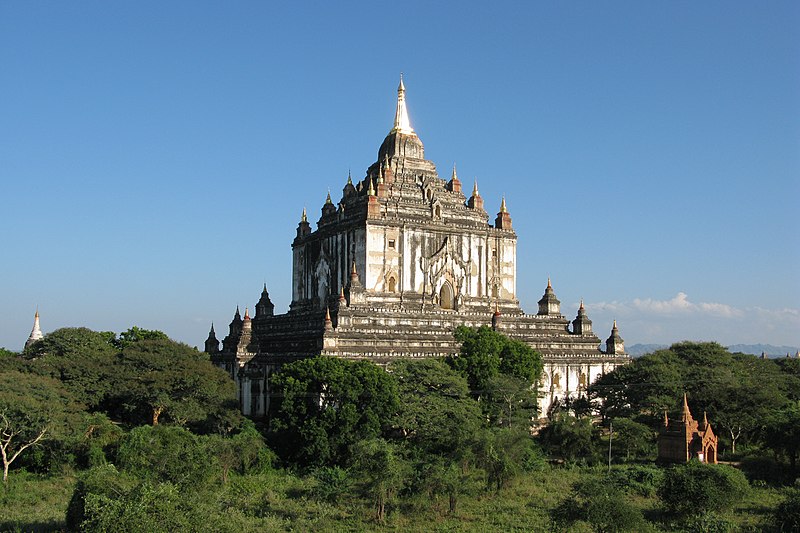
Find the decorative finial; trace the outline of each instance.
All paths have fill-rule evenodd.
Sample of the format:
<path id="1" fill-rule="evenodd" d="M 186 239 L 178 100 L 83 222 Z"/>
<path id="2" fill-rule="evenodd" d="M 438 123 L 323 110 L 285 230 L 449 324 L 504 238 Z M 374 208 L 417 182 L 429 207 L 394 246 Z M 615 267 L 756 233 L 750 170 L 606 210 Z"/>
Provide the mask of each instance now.
<path id="1" fill-rule="evenodd" d="M 307 216 L 306 209 L 304 206 L 301 217 L 301 222 L 305 223 L 306 221 L 307 223 Z"/>
<path id="2" fill-rule="evenodd" d="M 548 289 L 552 289 L 551 280 L 549 276 L 548 275 L 547 288 Z"/>
<path id="3" fill-rule="evenodd" d="M 503 213 L 507 213 L 506 202 L 505 203 L 505 198 L 503 195 L 501 202 L 500 212 Z"/>
<path id="4" fill-rule="evenodd" d="M 210 334 L 213 335 L 215 334 L 214 324 L 212 320 L 210 331 Z"/>
<path id="5" fill-rule="evenodd" d="M 405 89 L 401 72 L 399 87 L 398 85 L 398 94 L 396 112 L 394 123 L 394 126 L 390 133 L 398 132 L 404 134 L 413 134 L 414 132 L 413 128 L 411 127 L 405 101 Z"/>
<path id="6" fill-rule="evenodd" d="M 451 178 L 454 181 L 458 179 L 456 169 L 456 165 L 454 162 Z"/>
<path id="7" fill-rule="evenodd" d="M 584 303 L 582 298 L 581 297 L 580 303 L 579 310 L 584 310 Z"/>
<path id="8" fill-rule="evenodd" d="M 373 187 L 372 179 L 370 178 L 368 178 L 369 183 L 369 187 L 367 192 L 368 196 L 373 196 L 375 195 L 375 191 Z"/>
<path id="9" fill-rule="evenodd" d="M 616 320 L 614 318 L 613 323 L 612 330 L 616 330 L 618 329 L 617 326 Z"/>
<path id="10" fill-rule="evenodd" d="M 326 312 L 325 321 L 330 323 L 331 319 L 329 308 L 330 307 L 326 306 Z"/>
<path id="11" fill-rule="evenodd" d="M 353 185 L 352 184 L 351 171 L 352 170 L 348 169 L 348 177 L 347 184 Z"/>
<path id="12" fill-rule="evenodd" d="M 356 262 L 354 259 L 352 262 L 351 272 L 351 276 L 357 276 L 356 263 Z"/>
<path id="13" fill-rule="evenodd" d="M 477 178 L 475 178 L 474 183 L 474 185 L 472 195 L 476 197 L 479 196 L 478 185 Z"/>
<path id="14" fill-rule="evenodd" d="M 345 302 L 344 288 L 342 287 L 340 287 L 339 301 L 341 302 Z"/>
<path id="15" fill-rule="evenodd" d="M 246 308 L 244 318 L 244 320 L 250 320 L 249 312 L 249 308 L 247 306 Z"/>
<path id="16" fill-rule="evenodd" d="M 330 193 L 330 189 L 328 189 L 326 200 L 325 204 L 332 204 L 331 196 Z"/>

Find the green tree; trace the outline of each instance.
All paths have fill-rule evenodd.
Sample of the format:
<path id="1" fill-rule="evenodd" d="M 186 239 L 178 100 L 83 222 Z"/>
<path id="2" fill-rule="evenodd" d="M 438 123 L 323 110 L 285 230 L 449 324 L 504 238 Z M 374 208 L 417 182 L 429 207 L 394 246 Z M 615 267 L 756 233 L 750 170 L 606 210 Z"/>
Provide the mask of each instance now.
<path id="1" fill-rule="evenodd" d="M 751 355 L 729 353 L 727 349 L 714 342 L 697 343 L 684 342 L 674 344 L 668 349 L 643 356 L 604 375 L 589 387 L 590 396 L 601 404 L 600 413 L 605 418 L 629 418 L 652 427 L 659 423 L 665 410 L 671 411 L 686 392 L 691 410 L 699 419 L 705 411 L 711 423 L 722 440 L 730 444 L 733 454 L 739 440 L 751 441 L 758 433 L 764 419 L 773 411 L 782 407 L 787 401 L 787 385 L 789 378 L 773 361 L 763 361 Z"/>
<path id="2" fill-rule="evenodd" d="M 46 355 L 51 355 L 59 357 L 65 357 L 90 354 L 104 354 L 111 357 L 116 351 L 114 346 L 115 336 L 114 332 L 96 332 L 84 327 L 76 328 L 62 328 L 45 335 L 43 339 L 35 342 L 23 351 L 23 355 L 28 358 L 37 358 Z"/>
<path id="3" fill-rule="evenodd" d="M 551 455 L 559 456 L 568 461 L 574 461 L 579 459 L 592 460 L 596 454 L 596 445 L 598 441 L 597 432 L 588 419 L 578 419 L 573 416 L 560 412 L 557 417 L 553 420 L 539 432 L 538 439 L 544 449 Z"/>
<path id="4" fill-rule="evenodd" d="M 622 457 L 626 460 L 650 457 L 654 455 L 655 443 L 655 433 L 649 426 L 624 418 L 618 418 L 613 421 L 612 448 L 614 457 Z"/>
<path id="5" fill-rule="evenodd" d="M 729 508 L 741 500 L 749 492 L 749 485 L 743 473 L 736 469 L 725 465 L 711 465 L 694 461 L 669 469 L 665 474 L 663 483 L 658 493 L 667 511 L 680 516 L 696 515 Z"/>
<path id="6" fill-rule="evenodd" d="M 400 455 L 394 445 L 380 438 L 358 441 L 353 448 L 353 454 L 354 460 L 352 469 L 359 481 L 360 490 L 364 495 L 373 500 L 375 507 L 375 518 L 379 521 L 385 520 L 387 504 L 391 503 L 406 483 L 410 470 L 409 465 Z"/>
<path id="7" fill-rule="evenodd" d="M 439 359 L 402 359 L 392 363 L 388 369 L 398 384 L 399 408 L 391 420 L 391 434 L 400 436 L 404 441 L 413 445 L 417 452 L 417 468 L 421 471 L 422 485 L 435 494 L 444 494 L 448 495 L 450 512 L 455 512 L 459 496 L 471 488 L 473 479 L 472 452 L 475 436 L 482 425 L 484 418 L 478 405 L 470 396 L 466 379 Z"/>
<path id="8" fill-rule="evenodd" d="M 391 363 L 389 370 L 398 387 L 398 409 L 391 419 L 392 432 L 401 435 L 403 439 L 420 447 L 427 453 L 457 457 L 470 446 L 474 435 L 482 424 L 483 418 L 477 403 L 471 399 L 465 379 L 441 361 L 434 359 L 402 359 Z"/>
<path id="9" fill-rule="evenodd" d="M 184 344 L 161 338 L 152 338 L 129 343 L 119 354 L 116 361 L 118 382 L 110 395 L 110 403 L 122 407 L 115 413 L 129 423 L 158 425 L 164 415 L 170 421 L 182 426 L 186 425 L 200 432 L 226 432 L 239 425 L 241 419 L 235 394 L 235 386 L 225 372 L 211 364 L 206 355 Z"/>
<path id="10" fill-rule="evenodd" d="M 35 446 L 67 437 L 77 425 L 80 418 L 81 408 L 59 382 L 49 377 L 15 371 L 0 372 L 0 455 L 3 461 L 3 482 L 7 486 L 10 466 L 25 452 Z"/>
<path id="11" fill-rule="evenodd" d="M 245 420 L 240 431 L 232 436 L 210 435 L 207 440 L 207 445 L 210 452 L 216 459 L 221 469 L 222 483 L 227 485 L 229 473 L 234 471 L 240 474 L 246 474 L 252 471 L 263 470 L 271 467 L 273 460 L 273 453 L 266 447 L 263 437 L 251 421 Z"/>
<path id="12" fill-rule="evenodd" d="M 514 377 L 532 385 L 540 379 L 543 367 L 540 355 L 523 342 L 508 338 L 485 325 L 476 329 L 460 325 L 453 334 L 462 345 L 458 356 L 448 357 L 446 360 L 451 367 L 465 376 L 472 391 L 479 397 L 488 389 L 491 380 L 500 374 Z"/>
<path id="13" fill-rule="evenodd" d="M 148 330 L 133 326 L 124 332 L 120 333 L 119 338 L 112 343 L 119 349 L 123 349 L 133 343 L 145 340 L 167 340 L 168 336 L 163 332 L 156 330 Z"/>
<path id="14" fill-rule="evenodd" d="M 484 394 L 481 399 L 484 406 L 484 411 L 493 425 L 508 428 L 518 428 L 528 431 L 537 412 L 537 400 L 536 391 L 531 387 L 531 382 L 509 374 L 501 373 L 488 380 Z"/>
<path id="15" fill-rule="evenodd" d="M 359 440 L 377 437 L 383 428 L 387 426 L 398 405 L 397 387 L 392 375 L 368 361 L 354 361 L 322 356 L 290 362 L 271 377 L 271 384 L 279 401 L 272 422 L 276 446 L 283 455 L 305 466 L 345 464 L 350 456 L 349 448 Z"/>
<path id="16" fill-rule="evenodd" d="M 800 489 L 794 488 L 788 490 L 786 494 L 786 498 L 778 505 L 773 514 L 773 522 L 778 531 L 800 531 Z"/>
<path id="17" fill-rule="evenodd" d="M 766 421 L 766 426 L 764 430 L 762 439 L 765 445 L 777 455 L 784 455 L 788 458 L 792 471 L 796 473 L 798 455 L 800 451 L 800 401 L 790 404 L 769 416 Z"/>

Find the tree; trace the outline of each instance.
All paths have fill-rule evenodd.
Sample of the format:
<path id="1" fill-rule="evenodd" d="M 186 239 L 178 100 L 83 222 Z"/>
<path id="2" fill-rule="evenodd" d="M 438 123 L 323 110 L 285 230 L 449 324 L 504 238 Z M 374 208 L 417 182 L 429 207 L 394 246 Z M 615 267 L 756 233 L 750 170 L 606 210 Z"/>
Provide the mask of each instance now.
<path id="1" fill-rule="evenodd" d="M 403 487 L 408 476 L 409 470 L 408 464 L 399 455 L 394 445 L 380 438 L 362 440 L 354 445 L 353 455 L 354 459 L 352 469 L 356 476 L 360 478 L 361 492 L 374 501 L 375 509 L 375 516 L 378 521 L 384 521 L 386 514 L 386 507 Z"/>
<path id="2" fill-rule="evenodd" d="M 578 459 L 592 459 L 596 452 L 597 434 L 589 419 L 579 419 L 567 414 L 559 413 L 557 417 L 540 431 L 538 437 L 544 449 L 552 455 L 557 455 L 568 461 L 574 461 Z"/>
<path id="3" fill-rule="evenodd" d="M 614 451 L 614 457 L 624 456 L 625 460 L 629 460 L 632 458 L 643 458 L 653 455 L 654 447 L 654 432 L 649 426 L 624 418 L 618 418 L 613 421 L 612 447 Z"/>
<path id="4" fill-rule="evenodd" d="M 484 409 L 491 423 L 501 427 L 522 429 L 528 432 L 537 411 L 536 392 L 531 386 L 531 382 L 512 375 L 501 373 L 488 380 L 484 395 L 481 399 Z"/>
<path id="5" fill-rule="evenodd" d="M 600 413 L 605 418 L 628 418 L 653 427 L 662 420 L 665 410 L 672 410 L 686 392 L 691 410 L 699 417 L 705 412 L 720 438 L 729 442 L 733 454 L 740 439 L 751 440 L 756 436 L 764 419 L 773 411 L 782 407 L 787 401 L 787 385 L 792 380 L 772 361 L 764 361 L 747 354 L 732 354 L 719 344 L 711 342 L 698 343 L 684 342 L 674 344 L 667 350 L 661 350 L 641 357 L 600 377 L 589 389 L 591 399 L 601 402 Z"/>
<path id="6" fill-rule="evenodd" d="M 792 471 L 796 472 L 798 455 L 800 451 L 800 401 L 790 404 L 768 417 L 762 439 L 767 447 L 774 451 L 776 455 L 784 454 L 789 460 Z"/>
<path id="7" fill-rule="evenodd" d="M 163 332 L 156 330 L 148 330 L 133 326 L 124 332 L 120 333 L 119 338 L 112 343 L 119 349 L 123 349 L 133 343 L 145 340 L 167 340 L 168 336 Z"/>
<path id="8" fill-rule="evenodd" d="M 463 326 L 456 328 L 455 337 L 462 345 L 458 356 L 447 358 L 448 364 L 467 378 L 469 386 L 476 396 L 481 396 L 489 386 L 490 380 L 500 373 L 518 378 L 532 385 L 540 379 L 543 367 L 540 355 L 522 341 L 510 339 L 486 326 L 482 326 L 476 329 Z"/>
<path id="9" fill-rule="evenodd" d="M 114 357 L 117 351 L 113 344 L 115 336 L 112 332 L 96 332 L 86 328 L 62 328 L 48 334 L 25 350 L 24 356 L 33 360 L 28 371 L 46 374 L 62 382 L 73 395 L 90 410 L 100 410 L 101 406 L 108 398 L 109 392 L 115 388 L 117 380 L 115 376 Z"/>
<path id="10" fill-rule="evenodd" d="M 110 404 L 120 406 L 115 413 L 130 423 L 158 425 L 163 417 L 181 426 L 189 426 L 200 432 L 226 432 L 239 425 L 240 417 L 235 392 L 235 386 L 225 372 L 211 364 L 207 356 L 184 344 L 158 337 L 128 343 L 117 356 L 116 362 L 118 382 L 110 395 Z"/>
<path id="11" fill-rule="evenodd" d="M 33 446 L 42 445 L 46 440 L 59 438 L 68 434 L 78 423 L 81 408 L 59 382 L 48 377 L 14 371 L 0 372 L 0 455 L 3 461 L 3 482 L 7 486 L 10 467 L 26 450 L 30 450 Z"/>
<path id="12" fill-rule="evenodd" d="M 794 488 L 788 490 L 784 501 L 780 503 L 773 513 L 773 522 L 778 531 L 800 531 L 800 489 Z"/>
<path id="13" fill-rule="evenodd" d="M 368 361 L 354 361 L 322 356 L 290 362 L 271 377 L 271 384 L 276 395 L 278 404 L 272 422 L 276 446 L 285 456 L 305 466 L 340 465 L 346 463 L 350 455 L 350 448 L 356 441 L 377 437 L 383 428 L 389 425 L 390 416 L 394 414 L 398 405 L 397 387 L 392 375 Z"/>
<path id="14" fill-rule="evenodd" d="M 406 442 L 412 444 L 419 453 L 417 466 L 422 473 L 423 485 L 434 494 L 442 493 L 448 496 L 450 513 L 455 512 L 459 496 L 470 488 L 472 479 L 472 451 L 475 435 L 483 423 L 484 418 L 477 403 L 470 397 L 466 379 L 439 359 L 402 359 L 392 363 L 388 369 L 398 384 L 399 407 L 396 414 L 392 417 L 390 434 L 399 436 Z"/>
<path id="15" fill-rule="evenodd" d="M 402 359 L 392 363 L 388 368 L 398 387 L 398 410 L 391 419 L 392 433 L 398 434 L 404 439 L 422 448 L 427 453 L 450 456 L 456 459 L 469 446 L 474 435 L 483 422 L 480 409 L 475 401 L 470 398 L 466 380 L 441 361 L 434 359 Z"/>

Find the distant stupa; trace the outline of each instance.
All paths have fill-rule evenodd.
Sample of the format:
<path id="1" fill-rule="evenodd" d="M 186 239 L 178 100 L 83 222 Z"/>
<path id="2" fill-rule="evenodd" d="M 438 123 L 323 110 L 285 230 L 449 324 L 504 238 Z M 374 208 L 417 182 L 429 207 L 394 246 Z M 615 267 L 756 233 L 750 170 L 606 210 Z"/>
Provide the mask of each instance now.
<path id="1" fill-rule="evenodd" d="M 35 314 L 35 315 L 33 328 L 28 339 L 25 344 L 25 348 L 29 347 L 33 343 L 43 338 L 42 332 L 40 328 L 40 320 L 38 311 L 38 307 Z"/>

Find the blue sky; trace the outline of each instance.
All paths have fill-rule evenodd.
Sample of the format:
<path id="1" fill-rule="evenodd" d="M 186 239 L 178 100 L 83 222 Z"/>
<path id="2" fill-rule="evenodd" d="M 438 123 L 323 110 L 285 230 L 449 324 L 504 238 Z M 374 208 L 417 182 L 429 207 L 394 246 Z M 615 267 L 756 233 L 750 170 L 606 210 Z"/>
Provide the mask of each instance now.
<path id="1" fill-rule="evenodd" d="M 160 330 L 191 345 L 202 345 L 211 320 L 224 332 L 236 306 L 253 306 L 265 281 L 278 310 L 286 311 L 290 298 L 292 237 L 304 205 L 315 222 L 329 187 L 336 201 L 349 171 L 361 178 L 391 126 L 399 72 L 404 72 L 411 121 L 442 176 L 455 164 L 465 184 L 476 178 L 491 215 L 505 194 L 518 236 L 518 296 L 524 309 L 533 312 L 550 275 L 565 314 L 573 319 L 580 297 L 603 339 L 615 317 L 627 343 L 716 340 L 725 344 L 762 342 L 800 346 L 800 236 L 797 223 L 800 194 L 800 7 L 797 2 L 647 2 L 493 3 L 369 2 L 270 3 L 266 2 L 4 2 L 0 3 L 0 346 L 18 350 L 29 333 L 37 304 L 45 332 L 74 325 L 119 332 L 133 325 Z"/>

